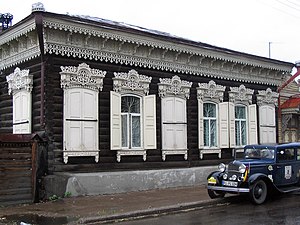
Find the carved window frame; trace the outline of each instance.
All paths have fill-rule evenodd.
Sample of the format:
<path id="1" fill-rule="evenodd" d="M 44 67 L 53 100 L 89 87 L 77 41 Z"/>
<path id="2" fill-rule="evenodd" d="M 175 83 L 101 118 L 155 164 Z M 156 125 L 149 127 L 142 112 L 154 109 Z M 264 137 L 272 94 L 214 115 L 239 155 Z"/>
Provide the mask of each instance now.
<path id="1" fill-rule="evenodd" d="M 92 69 L 87 63 L 82 63 L 78 66 L 61 66 L 61 87 L 64 91 L 64 113 L 63 148 L 63 155 L 64 163 L 68 163 L 68 158 L 71 157 L 92 156 L 95 157 L 95 162 L 99 162 L 99 140 L 98 131 L 99 127 L 98 112 L 99 91 L 102 91 L 103 85 L 103 80 L 107 72 L 97 69 Z M 79 104 L 82 106 L 84 103 L 84 93 L 88 93 L 94 96 L 93 105 L 91 108 L 93 108 L 97 111 L 91 113 L 95 115 L 93 119 L 85 119 L 82 113 L 83 112 L 79 113 L 81 117 L 76 119 L 69 118 L 72 112 L 72 107 L 70 102 L 71 96 L 72 91 L 77 91 L 79 94 Z M 68 126 L 71 122 L 76 123 L 80 123 L 79 127 L 81 140 L 79 142 L 81 143 L 79 147 L 68 149 L 71 145 L 68 143 L 70 138 L 67 134 L 71 132 L 67 129 L 72 125 Z M 82 139 L 85 139 L 84 132 L 84 124 L 89 122 L 96 123 L 94 127 L 94 137 L 95 143 L 92 144 L 94 149 L 87 150 L 84 145 L 85 141 Z M 82 111 L 84 109 L 78 109 Z"/>
<path id="2" fill-rule="evenodd" d="M 149 95 L 149 88 L 152 78 L 148 76 L 140 74 L 135 70 L 131 69 L 128 73 L 124 72 L 114 72 L 113 83 L 113 90 L 111 94 L 111 149 L 116 150 L 117 154 L 117 161 L 120 162 L 122 156 L 129 156 L 138 155 L 143 156 L 143 160 L 146 161 L 147 153 L 147 149 L 156 149 L 156 99 L 156 95 Z M 122 148 L 122 136 L 121 132 L 122 128 L 121 117 L 120 119 L 121 112 L 119 108 L 121 103 L 122 96 L 131 96 L 129 95 L 137 97 L 140 99 L 141 114 L 140 112 L 141 128 L 141 148 Z M 150 132 L 147 136 L 147 128 L 149 128 L 149 112 L 152 114 L 151 119 Z M 121 140 L 116 140 L 115 137 L 116 137 Z M 148 140 L 150 135 L 151 141 Z"/>
<path id="3" fill-rule="evenodd" d="M 220 108 L 220 104 L 223 104 L 224 93 L 226 88 L 225 86 L 219 85 L 214 82 L 216 81 L 211 80 L 207 83 L 198 83 L 197 91 L 198 107 L 198 126 L 199 128 L 198 133 L 199 147 L 198 145 L 200 155 L 200 159 L 203 159 L 203 155 L 205 154 L 209 154 L 214 153 L 218 154 L 218 157 L 221 158 L 221 143 L 220 145 L 221 138 L 220 136 L 222 132 L 220 129 L 220 115 L 219 115 L 221 112 Z M 204 124 L 203 107 L 205 103 L 211 103 L 215 104 L 216 108 L 217 116 L 216 114 L 217 125 L 216 129 L 217 133 L 216 137 L 217 141 L 217 145 L 216 147 L 212 147 L 204 146 Z"/>
<path id="4" fill-rule="evenodd" d="M 159 95 L 160 96 L 162 100 L 161 105 L 161 110 L 162 116 L 163 118 L 164 108 L 164 103 L 163 99 L 165 99 L 169 97 L 173 97 L 183 99 L 186 105 L 186 100 L 189 99 L 190 95 L 190 89 L 192 86 L 192 82 L 181 80 L 179 76 L 175 75 L 171 78 L 160 78 L 160 83 L 158 83 L 158 87 Z M 187 160 L 188 154 L 188 150 L 186 146 L 186 149 L 162 149 L 162 158 L 165 162 L 167 154 L 168 155 L 184 155 L 184 159 Z M 187 114 L 185 109 L 185 121 L 187 121 Z M 186 133 L 187 131 L 187 126 L 186 128 Z"/>
<path id="5" fill-rule="evenodd" d="M 30 134 L 32 127 L 32 97 L 33 79 L 33 75 L 29 75 L 29 69 L 21 70 L 18 66 L 11 75 L 5 76 L 8 84 L 8 94 L 13 96 L 13 134 Z"/>

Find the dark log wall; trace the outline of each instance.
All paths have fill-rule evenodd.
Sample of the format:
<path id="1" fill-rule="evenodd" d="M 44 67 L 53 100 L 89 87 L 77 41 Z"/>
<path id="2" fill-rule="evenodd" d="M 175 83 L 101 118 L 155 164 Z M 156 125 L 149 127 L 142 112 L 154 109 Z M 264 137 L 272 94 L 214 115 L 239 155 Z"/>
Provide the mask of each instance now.
<path id="1" fill-rule="evenodd" d="M 197 93 L 196 88 L 199 82 L 208 82 L 212 79 L 196 76 L 158 71 L 154 71 L 142 68 L 136 68 L 132 66 L 114 65 L 107 63 L 86 61 L 60 57 L 49 57 L 46 64 L 45 99 L 46 103 L 45 110 L 45 121 L 46 125 L 45 129 L 50 141 L 48 157 L 49 157 L 49 172 L 59 172 L 63 171 L 82 172 L 90 172 L 116 170 L 135 169 L 142 169 L 182 167 L 209 165 L 216 165 L 219 161 L 216 154 L 210 155 L 205 155 L 203 160 L 199 160 L 198 139 L 198 110 Z M 147 159 L 145 163 L 140 156 L 123 156 L 119 164 L 116 160 L 116 152 L 110 150 L 110 92 L 113 88 L 112 76 L 114 72 L 127 72 L 132 69 L 137 70 L 139 74 L 143 74 L 152 77 L 149 94 L 156 94 L 157 98 L 157 150 L 147 150 Z M 62 152 L 63 130 L 63 91 L 60 85 L 60 66 L 77 66 L 83 62 L 87 63 L 90 67 L 107 71 L 106 77 L 104 79 L 103 89 L 99 95 L 99 138 L 100 158 L 99 163 L 95 163 L 94 157 L 69 157 L 68 163 L 64 165 Z M 159 78 L 171 78 L 175 75 L 179 75 L 182 80 L 192 81 L 193 85 L 191 89 L 190 99 L 187 100 L 188 142 L 189 153 L 187 162 L 184 160 L 182 155 L 168 155 L 166 161 L 162 161 L 161 154 L 161 100 L 158 94 L 158 88 Z M 265 90 L 268 86 L 260 85 L 253 85 L 243 84 L 248 88 Z M 233 81 L 214 80 L 219 84 L 224 85 L 228 88 L 233 85 Z M 225 150 L 222 154 L 222 158 L 226 159 L 230 159 L 231 155 L 231 150 Z M 238 86 L 241 84 L 237 82 L 234 86 Z M 224 99 L 228 98 L 228 94 Z"/>
<path id="2" fill-rule="evenodd" d="M 40 59 L 36 59 L 31 61 L 30 63 L 24 63 L 18 66 L 21 70 L 25 69 L 29 69 L 30 73 L 34 76 L 32 95 L 32 122 L 33 126 L 32 129 L 32 133 L 34 133 L 43 131 L 43 128 L 40 122 L 41 116 L 41 75 L 40 77 L 41 71 L 41 66 Z M 6 81 L 6 76 L 14 72 L 15 67 L 2 71 L 0 78 L 0 133 L 12 133 L 13 131 L 12 125 L 13 121 L 13 108 L 12 104 L 13 96 L 8 94 L 8 85 Z"/>
<path id="3" fill-rule="evenodd" d="M 44 95 L 41 99 L 42 81 L 41 74 L 42 67 L 39 59 L 20 65 L 19 69 L 30 69 L 30 73 L 34 75 L 34 85 L 32 93 L 33 105 L 33 132 L 38 132 L 43 133 L 48 140 L 48 172 L 50 173 L 67 171 L 72 172 L 89 172 L 119 170 L 142 169 L 150 169 L 212 165 L 218 164 L 220 160 L 217 158 L 217 154 L 205 154 L 203 160 L 199 160 L 198 139 L 198 107 L 196 86 L 197 88 L 199 83 L 210 82 L 211 78 L 151 70 L 143 68 L 136 68 L 132 66 L 121 65 L 83 60 L 78 60 L 71 58 L 67 58 L 56 56 L 44 57 L 45 65 Z M 127 72 L 134 68 L 139 74 L 143 74 L 152 77 L 149 94 L 156 94 L 157 100 L 157 150 L 147 150 L 147 159 L 145 163 L 140 156 L 123 156 L 119 164 L 116 159 L 116 152 L 110 150 L 110 92 L 113 88 L 112 76 L 114 72 Z M 83 62 L 87 63 L 90 67 L 107 71 L 106 77 L 104 79 L 103 89 L 99 94 L 99 138 L 100 158 L 99 163 L 95 163 L 94 157 L 69 157 L 69 162 L 64 165 L 62 152 L 63 142 L 63 90 L 60 86 L 60 66 L 77 66 Z M 161 154 L 161 100 L 158 94 L 158 88 L 159 78 L 171 78 L 175 75 L 179 75 L 182 80 L 193 81 L 190 97 L 187 101 L 188 151 L 188 161 L 184 160 L 183 155 L 168 155 L 166 161 L 162 161 Z M 0 79 L 0 133 L 12 133 L 12 96 L 7 95 L 7 87 L 6 76 L 13 72 L 15 68 L 11 68 L 2 72 Z M 228 101 L 228 91 L 230 86 L 238 86 L 242 83 L 223 80 L 212 79 L 218 84 L 226 86 L 226 91 L 224 100 Z M 266 90 L 267 86 L 265 85 L 243 84 L 248 88 L 259 90 Z M 224 149 L 222 153 L 222 161 L 231 159 L 231 150 Z M 42 103 L 41 100 L 44 100 L 44 108 Z"/>

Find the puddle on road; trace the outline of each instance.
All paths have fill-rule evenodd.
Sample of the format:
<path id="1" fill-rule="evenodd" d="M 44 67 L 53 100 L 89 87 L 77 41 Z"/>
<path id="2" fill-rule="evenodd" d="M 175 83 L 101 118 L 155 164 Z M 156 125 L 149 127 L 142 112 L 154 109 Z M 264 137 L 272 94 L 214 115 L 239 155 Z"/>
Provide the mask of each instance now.
<path id="1" fill-rule="evenodd" d="M 2 216 L 0 219 L 0 225 L 2 224 L 13 225 L 19 225 L 23 223 L 25 225 L 25 224 L 32 225 L 55 225 L 60 224 L 62 225 L 75 220 L 67 217 L 48 217 L 35 214 L 25 214 L 23 215 L 16 215 Z"/>

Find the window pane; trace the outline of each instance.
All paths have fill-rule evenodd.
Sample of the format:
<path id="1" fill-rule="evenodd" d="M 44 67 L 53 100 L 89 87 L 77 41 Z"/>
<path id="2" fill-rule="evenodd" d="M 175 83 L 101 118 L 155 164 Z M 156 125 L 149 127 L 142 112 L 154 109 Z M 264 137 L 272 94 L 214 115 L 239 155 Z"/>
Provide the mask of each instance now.
<path id="1" fill-rule="evenodd" d="M 211 103 L 204 103 L 203 106 L 203 116 L 206 117 L 211 117 L 215 118 L 216 116 L 216 105 Z"/>
<path id="2" fill-rule="evenodd" d="M 246 130 L 246 121 L 241 121 L 241 143 L 242 145 L 246 145 L 246 133 L 247 135 Z"/>
<path id="3" fill-rule="evenodd" d="M 216 127 L 216 120 L 211 120 L 210 123 L 211 121 L 210 126 L 210 139 L 211 141 L 210 146 L 213 147 L 217 146 L 216 139 L 216 132 L 217 134 Z"/>
<path id="4" fill-rule="evenodd" d="M 238 119 L 246 119 L 246 107 L 242 106 L 235 106 L 235 118 Z"/>
<path id="5" fill-rule="evenodd" d="M 140 121 L 140 117 L 138 116 L 133 116 L 132 119 L 132 147 L 140 147 L 141 145 L 141 132 Z"/>
<path id="6" fill-rule="evenodd" d="M 239 121 L 236 121 L 235 124 L 235 131 L 236 141 L 236 145 L 239 146 L 241 145 L 240 134 L 240 125 Z"/>
<path id="7" fill-rule="evenodd" d="M 121 112 L 136 113 L 140 113 L 140 99 L 138 97 L 130 96 L 123 96 L 121 102 Z"/>
<path id="8" fill-rule="evenodd" d="M 122 118 L 122 147 L 128 147 L 128 116 L 126 115 L 122 115 L 121 120 Z"/>
<path id="9" fill-rule="evenodd" d="M 209 146 L 209 121 L 207 120 L 205 120 L 203 121 L 204 125 L 204 146 Z"/>

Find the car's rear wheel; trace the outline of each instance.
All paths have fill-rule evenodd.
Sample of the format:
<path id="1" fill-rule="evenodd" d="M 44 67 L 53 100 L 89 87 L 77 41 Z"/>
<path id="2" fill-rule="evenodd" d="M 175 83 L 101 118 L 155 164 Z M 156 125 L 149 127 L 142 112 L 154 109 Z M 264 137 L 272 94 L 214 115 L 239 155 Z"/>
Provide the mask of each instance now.
<path id="1" fill-rule="evenodd" d="M 211 199 L 219 198 L 223 198 L 225 195 L 225 193 L 220 191 L 216 191 L 209 189 L 208 190 L 208 194 Z"/>
<path id="2" fill-rule="evenodd" d="M 257 180 L 253 185 L 250 190 L 250 195 L 252 202 L 256 204 L 260 204 L 264 203 L 267 197 L 267 192 L 268 192 L 266 183 L 262 180 Z"/>

